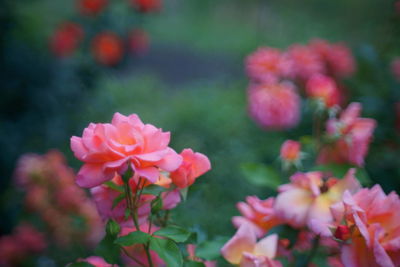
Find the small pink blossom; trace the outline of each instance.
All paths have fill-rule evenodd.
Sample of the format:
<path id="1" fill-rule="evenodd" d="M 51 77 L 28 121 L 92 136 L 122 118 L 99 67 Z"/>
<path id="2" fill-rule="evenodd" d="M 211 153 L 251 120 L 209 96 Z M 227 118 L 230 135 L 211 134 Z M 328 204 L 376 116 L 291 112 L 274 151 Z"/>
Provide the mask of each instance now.
<path id="1" fill-rule="evenodd" d="M 75 156 L 84 163 L 77 176 L 77 182 L 80 186 L 89 188 L 97 186 L 112 179 L 116 173 L 123 174 L 130 166 L 137 177 L 143 177 L 152 183 L 156 182 L 160 175 L 160 169 L 168 172 L 176 170 L 182 164 L 182 157 L 169 147 L 170 136 L 170 132 L 163 132 L 152 125 L 148 124 L 143 124 L 139 117 L 135 114 L 129 116 L 125 116 L 119 113 L 115 113 L 111 123 L 100 123 L 96 124 L 92 123 L 84 130 L 82 137 L 73 136 L 71 139 L 71 148 L 74 152 Z"/>
<path id="2" fill-rule="evenodd" d="M 272 83 L 278 82 L 283 77 L 287 76 L 290 72 L 291 64 L 286 55 L 279 50 L 274 48 L 262 47 L 257 50 L 251 54 L 246 58 L 245 63 L 246 72 L 250 79 L 255 82 Z"/>
<path id="3" fill-rule="evenodd" d="M 326 125 L 327 129 L 327 133 L 331 138 L 336 139 L 333 143 L 326 145 L 321 149 L 317 162 L 320 163 L 327 163 L 331 162 L 340 163 L 351 163 L 360 166 L 364 166 L 364 158 L 366 157 L 373 132 L 376 126 L 376 122 L 374 119 L 366 118 L 360 118 L 361 108 L 361 104 L 357 103 L 351 103 L 341 114 L 339 119 L 333 118 L 328 120 Z"/>
<path id="4" fill-rule="evenodd" d="M 194 152 L 190 149 L 185 149 L 179 154 L 182 156 L 183 160 L 182 164 L 180 165 L 178 169 L 170 173 L 170 177 L 175 185 L 180 188 L 185 188 L 193 184 L 197 178 L 205 173 L 211 169 L 211 164 L 209 160 L 205 155 L 198 152 Z"/>
<path id="5" fill-rule="evenodd" d="M 327 76 L 320 74 L 315 74 L 307 81 L 306 88 L 306 92 L 307 96 L 313 99 L 319 100 L 326 108 L 331 108 L 340 103 L 340 93 L 334 80 Z"/>
<path id="6" fill-rule="evenodd" d="M 249 196 L 246 198 L 246 202 L 238 202 L 237 207 L 240 212 L 242 216 L 236 216 L 232 218 L 232 222 L 236 228 L 240 228 L 241 225 L 246 224 L 252 227 L 257 237 L 261 237 L 265 235 L 270 229 L 277 225 L 281 223 L 281 221 L 275 214 L 274 205 L 275 199 L 271 197 L 265 200 L 261 200 L 255 196 Z"/>
<path id="7" fill-rule="evenodd" d="M 299 142 L 291 140 L 287 140 L 282 144 L 280 152 L 280 156 L 282 160 L 290 162 L 294 162 L 299 160 L 301 156 L 301 150 L 300 152 L 301 146 L 301 145 Z"/>
<path id="8" fill-rule="evenodd" d="M 296 126 L 300 119 L 300 98 L 295 89 L 294 86 L 289 83 L 279 83 L 275 84 L 254 84 L 249 87 L 248 94 L 249 112 L 251 117 L 261 126 L 266 129 L 271 130 L 287 129 Z"/>
<path id="9" fill-rule="evenodd" d="M 242 224 L 233 237 L 222 247 L 221 252 L 223 256 L 229 263 L 241 266 L 242 267 L 255 267 L 259 266 L 274 267 L 280 267 L 282 266 L 280 262 L 273 260 L 277 254 L 278 238 L 277 234 L 270 235 L 258 241 L 255 233 L 250 225 L 246 224 Z"/>

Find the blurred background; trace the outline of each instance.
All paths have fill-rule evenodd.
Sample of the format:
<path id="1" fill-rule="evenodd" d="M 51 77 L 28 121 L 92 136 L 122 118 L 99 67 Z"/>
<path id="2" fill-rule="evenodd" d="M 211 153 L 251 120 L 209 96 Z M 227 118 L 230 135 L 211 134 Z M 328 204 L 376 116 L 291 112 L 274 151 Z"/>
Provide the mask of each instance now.
<path id="1" fill-rule="evenodd" d="M 315 37 L 334 42 L 344 42 L 351 48 L 357 63 L 357 72 L 344 82 L 349 89 L 349 100 L 363 103 L 363 117 L 377 118 L 378 124 L 366 163 L 366 174 L 373 183 L 380 183 L 386 191 L 400 190 L 399 126 L 395 124 L 399 113 L 394 104 L 400 100 L 400 83 L 393 77 L 390 65 L 392 60 L 400 54 L 400 7 L 394 1 L 362 0 L 323 1 L 319 0 L 166 0 L 152 5 L 150 1 L 110 0 L 106 3 L 84 5 L 78 1 L 44 0 L 2 0 L 0 4 L 0 111 L 0 165 L 2 176 L 0 182 L 0 235 L 9 234 L 24 214 L 21 198 L 14 186 L 13 177 L 18 158 L 28 152 L 43 154 L 54 148 L 65 154 L 67 164 L 77 171 L 81 164 L 73 156 L 69 146 L 70 136 L 80 135 L 89 122 L 109 122 L 116 111 L 125 114 L 136 113 L 145 121 L 172 133 L 171 146 L 178 152 L 187 147 L 206 154 L 212 162 L 212 170 L 197 181 L 189 193 L 188 200 L 180 205 L 173 219 L 186 226 L 199 228 L 211 239 L 221 236 L 231 236 L 234 231 L 230 218 L 238 214 L 235 204 L 251 194 L 264 198 L 273 194 L 273 190 L 247 181 L 242 167 L 243 163 L 264 163 L 283 181 L 288 178 L 280 174 L 279 149 L 285 139 L 311 135 L 310 111 L 303 107 L 301 125 L 290 131 L 268 132 L 258 127 L 247 115 L 246 92 L 248 81 L 243 69 L 244 58 L 260 46 L 269 46 L 285 49 L 294 43 L 304 44 Z M 48 252 L 50 256 L 40 259 L 41 266 L 60 266 L 81 256 L 78 252 L 60 256 L 57 252 Z M 26 266 L 34 266 L 39 261 L 35 260 Z"/>

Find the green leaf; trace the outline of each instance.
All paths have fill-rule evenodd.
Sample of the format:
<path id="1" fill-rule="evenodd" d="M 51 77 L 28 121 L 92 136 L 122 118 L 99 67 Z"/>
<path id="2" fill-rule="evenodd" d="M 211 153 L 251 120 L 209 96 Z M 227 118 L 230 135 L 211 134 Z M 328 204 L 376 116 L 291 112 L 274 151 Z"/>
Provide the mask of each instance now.
<path id="1" fill-rule="evenodd" d="M 75 263 L 69 264 L 68 267 L 93 267 L 95 266 L 87 262 L 77 262 Z"/>
<path id="2" fill-rule="evenodd" d="M 109 235 L 115 238 L 119 233 L 121 229 L 120 225 L 116 222 L 113 220 L 109 220 L 107 223 L 106 227 L 106 231 L 107 235 Z"/>
<path id="3" fill-rule="evenodd" d="M 154 235 L 156 235 L 166 237 L 171 239 L 175 241 L 176 242 L 184 242 L 191 236 L 191 232 L 183 228 L 176 226 L 169 226 L 165 228 L 163 228 L 155 232 Z"/>
<path id="4" fill-rule="evenodd" d="M 107 262 L 112 264 L 116 264 L 119 258 L 120 254 L 120 247 L 114 243 L 115 238 L 107 234 L 103 239 L 98 245 L 95 250 L 95 255 L 97 255 L 103 257 Z"/>
<path id="5" fill-rule="evenodd" d="M 148 234 L 144 232 L 140 231 L 135 231 L 137 232 L 132 232 L 127 235 L 120 237 L 115 240 L 115 243 L 121 246 L 130 246 L 136 244 L 145 244 L 149 241 L 151 236 Z"/>
<path id="6" fill-rule="evenodd" d="M 125 193 L 122 193 L 116 197 L 113 201 L 112 205 L 112 209 L 114 209 L 121 201 L 125 199 Z"/>
<path id="7" fill-rule="evenodd" d="M 148 186 L 143 189 L 142 194 L 148 194 L 152 195 L 157 196 L 161 193 L 168 190 L 167 189 L 167 188 L 162 187 L 154 184 Z"/>
<path id="8" fill-rule="evenodd" d="M 219 237 L 212 241 L 206 241 L 200 244 L 196 247 L 196 256 L 203 259 L 208 260 L 214 260 L 220 256 L 220 251 L 222 247 L 229 239 L 229 237 Z"/>
<path id="9" fill-rule="evenodd" d="M 187 260 L 186 262 L 185 260 L 184 266 L 187 267 L 205 267 L 205 264 L 201 262 L 197 261 L 195 261 Z"/>
<path id="10" fill-rule="evenodd" d="M 327 164 L 323 165 L 320 165 L 316 166 L 311 170 L 317 171 L 321 171 L 329 173 L 333 176 L 337 178 L 343 178 L 350 168 L 355 168 L 356 170 L 355 176 L 360 182 L 363 186 L 367 186 L 371 184 L 371 179 L 370 179 L 368 174 L 365 169 L 361 168 L 357 168 L 356 166 L 347 164 Z"/>
<path id="11" fill-rule="evenodd" d="M 116 191 L 123 193 L 124 191 L 124 187 L 116 184 L 110 181 L 103 183 L 108 186 L 110 188 Z"/>
<path id="12" fill-rule="evenodd" d="M 180 190 L 181 199 L 184 201 L 186 201 L 188 193 L 188 188 L 190 187 L 187 187 Z"/>
<path id="13" fill-rule="evenodd" d="M 241 170 L 244 177 L 251 183 L 257 186 L 264 186 L 274 190 L 281 184 L 282 180 L 278 173 L 274 168 L 258 163 L 243 163 L 241 166 Z"/>
<path id="14" fill-rule="evenodd" d="M 161 210 L 163 206 L 163 202 L 161 197 L 158 197 L 154 199 L 151 203 L 151 211 L 153 214 L 156 213 Z"/>
<path id="15" fill-rule="evenodd" d="M 150 249 L 156 252 L 157 253 L 159 257 L 163 259 L 167 265 L 167 267 L 174 267 L 183 266 L 183 261 L 181 252 L 179 248 L 176 244 L 175 242 L 170 239 L 163 239 L 152 236 L 150 242 Z"/>

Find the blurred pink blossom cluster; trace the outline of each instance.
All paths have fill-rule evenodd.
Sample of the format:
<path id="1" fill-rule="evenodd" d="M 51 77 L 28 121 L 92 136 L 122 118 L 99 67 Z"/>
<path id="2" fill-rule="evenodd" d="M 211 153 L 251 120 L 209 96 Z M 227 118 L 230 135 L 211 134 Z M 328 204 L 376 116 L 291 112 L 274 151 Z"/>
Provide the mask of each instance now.
<path id="1" fill-rule="evenodd" d="M 103 234 L 103 225 L 97 212 L 95 207 L 95 203 L 87 196 L 86 192 L 75 184 L 75 174 L 66 164 L 63 155 L 57 151 L 51 151 L 44 155 L 26 154 L 20 158 L 15 173 L 15 182 L 19 188 L 25 192 L 25 206 L 30 213 L 38 215 L 48 231 L 51 238 L 60 246 L 66 246 L 76 243 L 85 244 L 88 246 L 93 246 L 100 240 Z"/>
<path id="2" fill-rule="evenodd" d="M 344 102 L 344 88 L 340 81 L 355 72 L 355 61 L 349 48 L 341 43 L 329 43 L 324 40 L 313 40 L 307 45 L 294 44 L 285 51 L 268 47 L 261 47 L 247 57 L 245 61 L 245 69 L 250 81 L 248 92 L 249 114 L 262 128 L 275 130 L 292 128 L 297 125 L 300 119 L 300 112 L 301 94 L 318 102 L 321 107 L 330 109 Z"/>
<path id="3" fill-rule="evenodd" d="M 41 253 L 46 249 L 47 245 L 46 239 L 43 233 L 40 232 L 36 229 L 30 224 L 25 222 L 22 222 L 14 228 L 13 233 L 9 235 L 1 236 L 0 239 L 0 266 L 7 267 L 18 266 L 28 258 L 29 256 Z"/>
<path id="4" fill-rule="evenodd" d="M 400 204 L 399 196 L 394 192 L 386 195 L 378 184 L 371 189 L 362 188 L 355 175 L 355 169 L 350 169 L 343 179 L 328 176 L 322 172 L 298 172 L 290 177 L 290 183 L 279 186 L 277 196 L 262 200 L 254 196 L 247 197 L 246 202 L 240 202 L 237 206 L 242 216 L 233 217 L 233 225 L 239 229 L 232 239 L 225 244 L 221 251 L 223 255 L 228 262 L 242 266 L 282 266 L 277 259 L 284 258 L 293 262 L 294 255 L 293 250 L 303 251 L 310 250 L 314 241 L 328 252 L 329 266 L 361 267 L 369 266 L 374 267 L 389 267 L 400 266 L 400 246 L 398 240 L 400 240 L 400 226 L 399 213 L 395 210 Z M 297 231 L 297 238 L 291 241 L 285 238 L 280 238 L 275 234 L 270 234 L 272 229 L 276 229 L 283 225 L 289 226 Z"/>

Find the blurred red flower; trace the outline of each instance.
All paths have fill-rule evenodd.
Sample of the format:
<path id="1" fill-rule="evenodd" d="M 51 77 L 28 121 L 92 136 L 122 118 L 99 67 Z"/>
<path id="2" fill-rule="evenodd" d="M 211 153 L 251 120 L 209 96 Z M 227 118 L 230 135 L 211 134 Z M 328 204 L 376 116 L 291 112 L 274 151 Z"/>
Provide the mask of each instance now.
<path id="1" fill-rule="evenodd" d="M 55 55 L 59 57 L 63 57 L 70 56 L 77 48 L 79 44 L 83 37 L 84 33 L 82 27 L 78 24 L 71 22 L 64 22 L 58 27 L 50 39 L 50 49 Z"/>
<path id="2" fill-rule="evenodd" d="M 157 11 L 161 9 L 162 4 L 161 0 L 131 0 L 131 2 L 136 9 L 141 12 L 145 13 Z"/>
<path id="3" fill-rule="evenodd" d="M 122 59 L 123 53 L 123 44 L 121 40 L 115 33 L 111 32 L 104 32 L 99 34 L 93 39 L 92 46 L 92 51 L 96 61 L 102 64 L 110 66 L 115 65 Z"/>
<path id="4" fill-rule="evenodd" d="M 96 15 L 100 13 L 108 3 L 108 0 L 78 0 L 77 4 L 78 6 L 78 8 L 81 14 L 86 15 Z"/>

